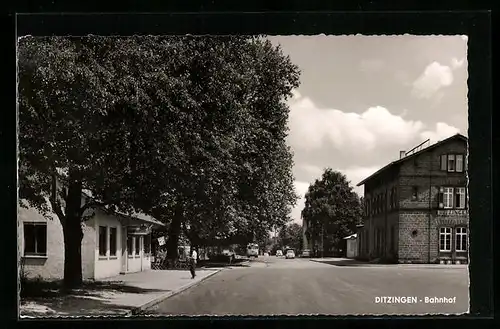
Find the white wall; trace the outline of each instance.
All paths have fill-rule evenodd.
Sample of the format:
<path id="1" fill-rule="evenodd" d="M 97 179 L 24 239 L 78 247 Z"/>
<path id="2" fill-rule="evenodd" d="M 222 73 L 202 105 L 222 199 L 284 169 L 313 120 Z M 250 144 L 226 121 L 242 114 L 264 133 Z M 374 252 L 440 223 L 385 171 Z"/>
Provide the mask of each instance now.
<path id="1" fill-rule="evenodd" d="M 24 273 L 27 277 L 32 278 L 40 277 L 46 279 L 62 279 L 64 268 L 64 241 L 63 237 L 62 226 L 57 216 L 53 215 L 50 220 L 45 218 L 35 209 L 33 208 L 26 209 L 18 206 L 18 251 L 21 257 L 24 257 Z M 46 257 L 42 256 L 24 256 L 24 222 L 35 222 L 46 223 L 47 227 L 47 252 Z"/>
<path id="2" fill-rule="evenodd" d="M 123 227 L 118 219 L 105 213 L 101 210 L 97 209 L 94 216 L 83 224 L 82 255 L 82 274 L 84 279 L 100 279 L 119 275 L 122 269 L 122 246 L 122 241 Z M 36 209 L 32 208 L 27 209 L 19 207 L 18 212 L 18 256 L 24 256 L 24 222 L 41 222 L 47 224 L 47 253 L 46 257 L 36 256 L 29 256 L 24 258 L 24 275 L 31 278 L 40 277 L 46 279 L 62 279 L 64 274 L 64 241 L 62 227 L 58 218 L 53 214 L 50 219 L 44 218 Z M 151 269 L 151 257 L 144 254 L 143 236 L 136 236 L 140 241 L 140 250 L 132 258 L 128 258 L 128 267 L 127 272 L 137 272 Z M 99 257 L 99 226 L 108 226 L 107 253 L 106 257 Z M 109 227 L 117 227 L 117 249 L 116 256 L 109 256 Z"/>
<path id="3" fill-rule="evenodd" d="M 357 239 L 351 239 L 347 240 L 347 250 L 346 255 L 348 258 L 352 258 L 357 257 Z"/>
<path id="4" fill-rule="evenodd" d="M 81 254 L 82 256 L 82 275 L 84 280 L 90 279 L 94 279 L 95 261 L 95 253 L 94 251 L 96 243 L 97 243 L 95 231 L 95 220 L 96 219 L 92 218 L 83 223 L 82 229 L 84 234 L 83 234 Z"/>
<path id="5" fill-rule="evenodd" d="M 116 276 L 120 274 L 122 265 L 122 258 L 121 254 L 122 244 L 122 225 L 116 217 L 107 214 L 100 210 L 97 210 L 94 217 L 94 235 L 96 243 L 94 245 L 94 256 L 95 262 L 94 279 L 99 279 Z M 108 238 L 107 237 L 106 256 L 99 256 L 99 226 L 106 226 Z M 110 253 L 109 242 L 110 244 L 109 235 L 109 230 L 112 226 L 117 229 L 117 245 L 116 256 L 111 256 Z"/>

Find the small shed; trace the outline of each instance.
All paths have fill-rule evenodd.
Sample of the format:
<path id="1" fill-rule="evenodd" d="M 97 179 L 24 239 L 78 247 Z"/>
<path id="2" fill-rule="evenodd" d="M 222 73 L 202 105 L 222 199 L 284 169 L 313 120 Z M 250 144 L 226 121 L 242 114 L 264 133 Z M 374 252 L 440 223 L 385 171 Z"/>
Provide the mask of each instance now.
<path id="1" fill-rule="evenodd" d="M 354 258 L 358 256 L 358 249 L 357 238 L 357 234 L 353 234 L 343 238 L 346 240 L 347 247 L 346 248 L 346 257 L 349 258 Z"/>

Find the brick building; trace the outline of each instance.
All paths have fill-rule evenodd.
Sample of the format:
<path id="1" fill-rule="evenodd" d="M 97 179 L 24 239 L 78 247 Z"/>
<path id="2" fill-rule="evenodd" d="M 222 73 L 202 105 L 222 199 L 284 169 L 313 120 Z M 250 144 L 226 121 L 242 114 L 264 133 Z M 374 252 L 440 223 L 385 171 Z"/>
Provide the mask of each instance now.
<path id="1" fill-rule="evenodd" d="M 392 162 L 360 182 L 358 186 L 364 185 L 364 223 L 358 227 L 358 249 L 359 257 L 365 259 L 382 259 L 396 261 L 403 263 L 432 263 L 441 262 L 464 263 L 468 261 L 468 237 L 467 166 L 467 137 L 458 134 L 422 149 L 421 147 L 425 142 L 409 152 L 400 151 L 400 159 Z"/>

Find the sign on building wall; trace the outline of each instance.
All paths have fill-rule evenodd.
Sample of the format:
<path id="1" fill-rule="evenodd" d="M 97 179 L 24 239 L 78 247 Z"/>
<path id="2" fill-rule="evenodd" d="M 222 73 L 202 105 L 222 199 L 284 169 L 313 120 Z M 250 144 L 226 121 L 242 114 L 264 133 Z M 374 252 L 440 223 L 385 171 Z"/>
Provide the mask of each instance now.
<path id="1" fill-rule="evenodd" d="M 160 237 L 157 239 L 160 246 L 166 245 L 165 244 L 165 237 Z"/>
<path id="2" fill-rule="evenodd" d="M 438 216 L 463 216 L 467 215 L 467 210 L 463 209 L 449 209 L 445 210 L 438 210 L 437 213 Z"/>

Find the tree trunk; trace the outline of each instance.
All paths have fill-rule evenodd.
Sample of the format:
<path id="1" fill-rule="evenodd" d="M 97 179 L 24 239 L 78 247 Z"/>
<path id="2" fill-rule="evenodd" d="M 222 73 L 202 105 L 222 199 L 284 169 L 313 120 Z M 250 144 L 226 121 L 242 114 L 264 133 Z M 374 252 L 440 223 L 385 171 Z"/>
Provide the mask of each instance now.
<path id="1" fill-rule="evenodd" d="M 181 228 L 181 219 L 178 213 L 173 218 L 168 231 L 168 238 L 166 246 L 167 250 L 167 258 L 173 260 L 177 259 L 178 257 L 178 245 Z"/>
<path id="2" fill-rule="evenodd" d="M 63 227 L 64 243 L 64 277 L 63 284 L 65 289 L 72 289 L 81 286 L 83 280 L 82 275 L 82 259 L 81 252 L 83 233 L 81 223 L 82 219 L 80 210 L 81 206 L 82 184 L 79 182 L 71 182 L 68 190 L 68 194 L 66 204 L 66 214 Z"/>

